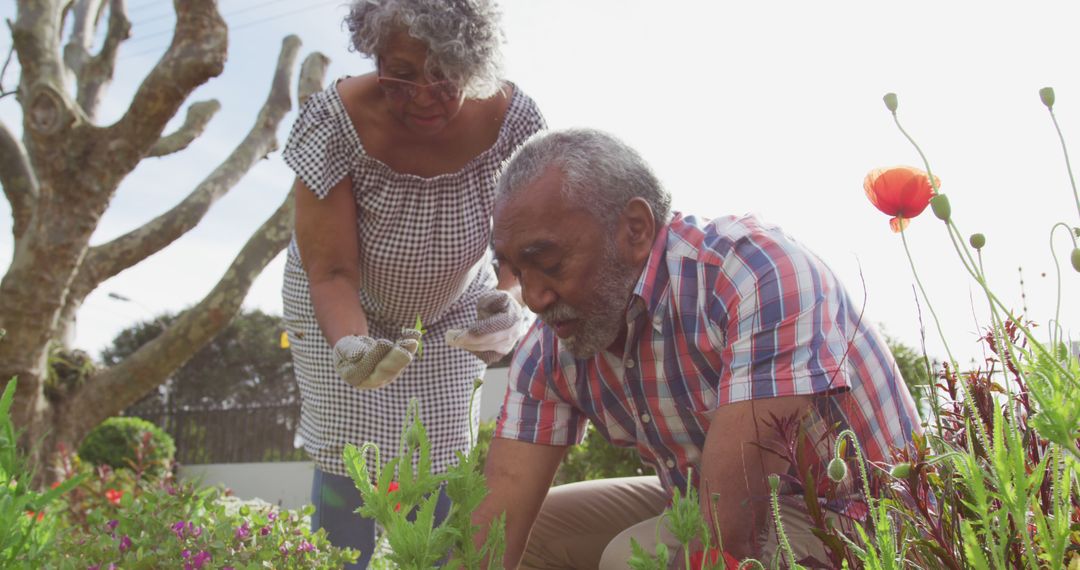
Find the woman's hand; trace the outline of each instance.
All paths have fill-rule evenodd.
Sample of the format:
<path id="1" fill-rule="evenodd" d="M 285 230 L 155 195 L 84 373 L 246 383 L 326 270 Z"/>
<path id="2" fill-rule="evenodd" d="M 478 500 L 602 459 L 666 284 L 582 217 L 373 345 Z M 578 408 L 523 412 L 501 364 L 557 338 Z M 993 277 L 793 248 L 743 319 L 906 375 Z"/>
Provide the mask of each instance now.
<path id="1" fill-rule="evenodd" d="M 497 361 L 510 352 L 523 334 L 524 314 L 519 304 L 508 292 L 496 289 L 481 294 L 477 303 L 477 322 L 466 329 L 451 329 L 446 332 L 446 341 L 449 346 L 461 348 L 471 352 L 487 364 Z"/>
<path id="2" fill-rule="evenodd" d="M 421 331 L 413 329 L 402 329 L 402 337 L 395 342 L 384 339 L 376 339 L 366 336 L 348 335 L 341 338 L 334 346 L 334 362 L 339 375 L 348 383 L 360 389 L 372 389 L 381 387 L 391 382 L 401 375 L 404 369 L 411 361 L 418 348 Z"/>

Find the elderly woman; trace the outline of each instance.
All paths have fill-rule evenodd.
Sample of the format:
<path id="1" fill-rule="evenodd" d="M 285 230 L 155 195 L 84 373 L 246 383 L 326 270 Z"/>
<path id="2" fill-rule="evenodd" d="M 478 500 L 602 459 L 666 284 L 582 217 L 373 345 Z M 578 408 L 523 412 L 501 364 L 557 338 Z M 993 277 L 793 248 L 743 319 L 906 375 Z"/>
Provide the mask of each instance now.
<path id="1" fill-rule="evenodd" d="M 395 456 L 409 401 L 416 398 L 432 444 L 433 468 L 442 472 L 455 460 L 454 451 L 466 451 L 477 419 L 479 397 L 470 409 L 470 394 L 488 362 L 507 354 L 523 331 L 514 278 L 497 278 L 489 251 L 494 179 L 501 164 L 528 137 L 546 126 L 534 102 L 513 84 L 500 79 L 498 10 L 490 0 L 357 0 L 346 19 L 355 50 L 374 59 L 376 72 L 340 79 L 305 103 L 289 137 L 283 158 L 297 174 L 295 236 L 288 249 L 283 292 L 285 319 L 303 403 L 299 434 L 316 467 L 312 492 L 314 528 L 325 528 L 333 544 L 361 549 L 359 568 L 366 567 L 374 544 L 374 522 L 354 514 L 361 501 L 341 459 L 344 444 L 377 443 L 383 462 Z M 412 330 L 419 316 L 425 328 L 422 357 L 415 359 L 418 331 Z M 444 493 L 440 501 L 440 517 L 449 507 Z"/>

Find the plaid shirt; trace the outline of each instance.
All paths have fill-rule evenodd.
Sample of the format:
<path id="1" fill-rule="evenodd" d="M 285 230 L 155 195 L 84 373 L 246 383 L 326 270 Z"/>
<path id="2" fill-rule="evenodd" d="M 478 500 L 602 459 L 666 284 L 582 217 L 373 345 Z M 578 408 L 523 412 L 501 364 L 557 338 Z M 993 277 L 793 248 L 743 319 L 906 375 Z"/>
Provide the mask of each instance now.
<path id="1" fill-rule="evenodd" d="M 829 268 L 816 256 L 775 227 L 766 226 L 753 217 L 726 217 L 710 221 L 678 215 L 659 233 L 628 307 L 626 318 L 629 334 L 622 359 L 605 350 L 588 359 L 577 359 L 562 349 L 553 329 L 538 321 L 523 341 L 512 362 L 509 385 L 497 426 L 498 437 L 549 445 L 580 444 L 589 421 L 616 446 L 635 446 L 644 461 L 653 465 L 665 486 L 685 490 L 688 467 L 697 473 L 712 411 L 726 404 L 778 396 L 817 394 L 817 414 L 854 430 L 870 461 L 887 458 L 889 445 L 902 445 L 918 427 L 917 410 L 883 338 L 860 317 L 861 306 L 855 305 Z M 826 464 L 829 451 L 820 447 L 820 458 Z"/>

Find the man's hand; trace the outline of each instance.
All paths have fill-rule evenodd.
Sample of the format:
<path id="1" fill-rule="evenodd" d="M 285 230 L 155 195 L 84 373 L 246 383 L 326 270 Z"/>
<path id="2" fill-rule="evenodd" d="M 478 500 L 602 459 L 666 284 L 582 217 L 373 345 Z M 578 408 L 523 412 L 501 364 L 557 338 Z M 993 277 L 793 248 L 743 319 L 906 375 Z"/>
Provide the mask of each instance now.
<path id="1" fill-rule="evenodd" d="M 523 334 L 524 314 L 520 306 L 508 292 L 496 289 L 481 294 L 477 303 L 477 322 L 467 329 L 451 329 L 446 332 L 447 345 L 467 350 L 488 364 L 497 361 L 510 352 Z"/>
<path id="2" fill-rule="evenodd" d="M 360 389 L 372 389 L 381 387 L 396 379 L 411 361 L 419 345 L 420 331 L 413 329 L 402 329 L 402 337 L 395 342 L 384 339 L 375 339 L 365 336 L 349 335 L 341 338 L 334 346 L 334 360 L 337 371 L 346 382 Z"/>

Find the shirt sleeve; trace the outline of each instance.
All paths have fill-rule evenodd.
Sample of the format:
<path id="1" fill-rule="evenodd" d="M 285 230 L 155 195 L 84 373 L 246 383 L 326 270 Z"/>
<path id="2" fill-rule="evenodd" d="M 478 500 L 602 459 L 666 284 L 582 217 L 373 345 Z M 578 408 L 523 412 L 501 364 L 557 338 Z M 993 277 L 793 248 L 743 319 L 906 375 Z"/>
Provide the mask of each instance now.
<path id="1" fill-rule="evenodd" d="M 721 338 L 721 372 L 717 394 L 719 405 L 748 400 L 780 396 L 822 394 L 849 389 L 844 363 L 851 341 L 845 332 L 857 329 L 845 294 L 829 268 L 814 255 L 776 229 L 759 228 L 737 237 L 720 264 L 711 268 L 715 283 L 709 310 L 709 323 L 714 329 L 714 338 Z"/>
<path id="2" fill-rule="evenodd" d="M 520 441 L 549 445 L 571 445 L 581 443 L 586 433 L 587 421 L 584 415 L 565 398 L 560 387 L 566 387 L 566 377 L 560 367 L 555 353 L 554 335 L 538 321 L 533 325 L 515 354 L 510 367 L 508 387 L 496 426 L 495 436 Z"/>
<path id="3" fill-rule="evenodd" d="M 283 153 L 284 160 L 306 186 L 320 199 L 325 198 L 331 189 L 348 174 L 355 150 L 350 143 L 353 138 L 348 136 L 352 128 L 350 120 L 343 107 L 338 103 L 335 82 L 325 90 L 312 95 L 303 105 L 293 125 Z"/>

